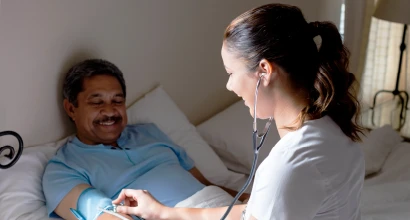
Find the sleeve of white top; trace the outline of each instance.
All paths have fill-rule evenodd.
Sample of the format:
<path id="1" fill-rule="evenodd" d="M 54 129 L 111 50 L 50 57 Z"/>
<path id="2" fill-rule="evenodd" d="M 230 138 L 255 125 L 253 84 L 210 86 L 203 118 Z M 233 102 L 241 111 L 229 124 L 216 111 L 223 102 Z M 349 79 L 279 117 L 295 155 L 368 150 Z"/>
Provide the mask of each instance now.
<path id="1" fill-rule="evenodd" d="M 253 201 L 252 210 L 248 210 L 252 216 L 259 220 L 284 220 L 307 219 L 313 219 L 326 197 L 325 188 L 325 183 L 317 169 L 312 162 L 300 156 L 288 155 L 285 154 L 270 158 L 275 160 L 265 166 L 263 172 L 259 173 L 258 177 L 262 179 L 253 189 L 252 193 Z"/>

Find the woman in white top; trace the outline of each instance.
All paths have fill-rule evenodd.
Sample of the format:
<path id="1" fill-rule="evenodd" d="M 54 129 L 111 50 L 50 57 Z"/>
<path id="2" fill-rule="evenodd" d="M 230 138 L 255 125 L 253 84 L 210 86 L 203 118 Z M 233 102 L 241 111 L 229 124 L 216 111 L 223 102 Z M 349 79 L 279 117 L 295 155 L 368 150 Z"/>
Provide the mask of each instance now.
<path id="1" fill-rule="evenodd" d="M 243 99 L 253 115 L 254 95 L 257 81 L 262 77 L 257 105 L 256 117 L 262 119 L 273 117 L 281 139 L 272 149 L 269 155 L 258 168 L 248 204 L 235 205 L 227 219 L 290 220 L 308 219 L 321 220 L 360 220 L 359 202 L 364 178 L 364 158 L 357 144 L 362 128 L 356 123 L 360 105 L 351 90 L 355 79 L 354 75 L 348 72 L 348 52 L 342 43 L 341 37 L 335 25 L 328 22 L 306 22 L 301 11 L 296 7 L 280 4 L 269 4 L 248 11 L 236 18 L 226 29 L 221 52 L 224 64 L 229 76 L 227 89 L 234 92 Z M 204 209 L 166 207 L 158 202 L 146 191 L 125 189 L 114 203 L 124 200 L 131 206 L 121 206 L 117 208 L 118 212 L 136 215 L 146 219 L 220 219 L 228 207 Z M 316 35 L 321 37 L 321 45 L 318 49 L 313 39 Z"/>

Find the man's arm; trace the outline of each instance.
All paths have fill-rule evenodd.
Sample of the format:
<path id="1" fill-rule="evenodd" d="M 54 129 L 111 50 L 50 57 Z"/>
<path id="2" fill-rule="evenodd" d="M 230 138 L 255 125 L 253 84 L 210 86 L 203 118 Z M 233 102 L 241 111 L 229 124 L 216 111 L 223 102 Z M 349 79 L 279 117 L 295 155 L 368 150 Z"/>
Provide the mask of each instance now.
<path id="1" fill-rule="evenodd" d="M 58 215 L 64 219 L 71 220 L 77 220 L 77 219 L 72 213 L 69 208 L 76 209 L 77 209 L 77 202 L 79 197 L 84 190 L 91 187 L 90 185 L 86 184 L 79 184 L 72 189 L 61 201 L 54 211 Z M 106 213 L 104 213 L 99 216 L 98 220 L 111 220 L 118 219 L 117 217 Z M 126 215 L 122 214 L 121 215 L 130 218 L 128 219 L 132 219 L 132 218 Z"/>
<path id="2" fill-rule="evenodd" d="M 206 186 L 215 185 L 208 181 L 196 167 L 193 167 L 189 172 L 199 181 Z M 227 192 L 234 197 L 236 196 L 238 192 L 234 190 L 221 186 L 217 186 L 219 187 L 223 189 L 223 190 Z M 239 198 L 239 200 L 243 202 L 244 201 L 248 199 L 249 199 L 250 195 L 247 193 L 243 193 Z"/>
<path id="3" fill-rule="evenodd" d="M 70 208 L 76 209 L 77 207 L 77 201 L 82 191 L 92 186 L 85 184 L 79 184 L 72 189 L 61 201 L 54 211 L 55 213 L 64 219 L 73 220 L 78 219 L 71 213 Z"/>

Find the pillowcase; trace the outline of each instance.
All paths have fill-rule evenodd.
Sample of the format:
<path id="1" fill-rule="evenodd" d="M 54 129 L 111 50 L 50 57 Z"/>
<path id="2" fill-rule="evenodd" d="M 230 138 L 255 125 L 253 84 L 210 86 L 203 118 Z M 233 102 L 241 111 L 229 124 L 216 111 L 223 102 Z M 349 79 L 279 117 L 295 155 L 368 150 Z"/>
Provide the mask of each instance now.
<path id="1" fill-rule="evenodd" d="M 399 133 L 395 130 L 389 125 L 385 125 L 382 127 L 374 129 L 367 133 L 365 137 L 361 136 L 363 141 L 360 145 L 364 155 L 365 159 L 365 176 L 372 174 L 378 173 L 381 169 L 388 156 L 392 150 L 395 146 L 402 142 L 402 138 Z"/>
<path id="2" fill-rule="evenodd" d="M 172 141 L 186 150 L 188 155 L 193 159 L 197 168 L 208 180 L 214 184 L 220 185 L 228 187 L 245 176 L 243 175 L 229 171 L 228 169 L 222 161 L 207 143 L 202 138 L 197 131 L 195 127 L 191 124 L 187 118 L 161 86 L 159 86 L 147 94 L 132 105 L 127 109 L 128 121 L 129 124 L 144 123 L 155 123 Z"/>
<path id="3" fill-rule="evenodd" d="M 243 101 L 238 101 L 208 120 L 197 126 L 197 130 L 204 139 L 215 151 L 229 169 L 240 173 L 249 174 L 251 168 L 254 155 L 252 139 L 253 123 L 253 119 L 249 112 L 249 108 L 244 105 Z M 280 139 L 280 138 L 273 120 L 272 123 L 271 128 L 259 153 L 257 166 L 267 157 L 274 146 Z M 263 131 L 266 121 L 258 120 L 257 122 L 259 134 Z"/>
<path id="4" fill-rule="evenodd" d="M 30 147 L 24 148 L 23 153 L 15 165 L 8 169 L 0 170 L 0 175 L 1 179 L 0 184 L 0 210 L 2 210 L 2 219 L 22 219 L 43 220 L 52 219 L 48 218 L 45 203 L 45 199 L 42 188 L 42 176 L 46 165 L 49 159 L 54 155 L 58 148 L 62 146 L 71 136 L 60 141 L 47 144 L 42 146 Z"/>

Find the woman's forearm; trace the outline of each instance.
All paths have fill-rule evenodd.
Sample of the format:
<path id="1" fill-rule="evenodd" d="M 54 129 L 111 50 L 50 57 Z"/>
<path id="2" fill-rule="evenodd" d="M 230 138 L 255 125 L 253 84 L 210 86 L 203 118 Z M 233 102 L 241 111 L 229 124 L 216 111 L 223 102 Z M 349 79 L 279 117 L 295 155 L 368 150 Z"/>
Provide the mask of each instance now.
<path id="1" fill-rule="evenodd" d="M 218 220 L 223 216 L 227 209 L 227 207 L 220 207 L 216 208 L 208 208 L 204 209 L 200 208 L 167 208 L 164 212 L 162 216 L 160 216 L 160 220 L 190 220 L 194 219 L 203 220 Z M 231 210 L 229 214 L 225 220 L 240 220 L 242 213 L 246 206 L 245 203 L 241 205 L 235 205 Z"/>

